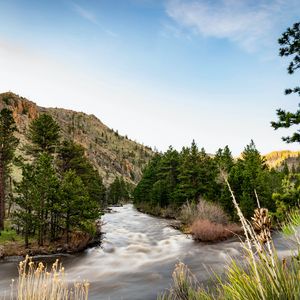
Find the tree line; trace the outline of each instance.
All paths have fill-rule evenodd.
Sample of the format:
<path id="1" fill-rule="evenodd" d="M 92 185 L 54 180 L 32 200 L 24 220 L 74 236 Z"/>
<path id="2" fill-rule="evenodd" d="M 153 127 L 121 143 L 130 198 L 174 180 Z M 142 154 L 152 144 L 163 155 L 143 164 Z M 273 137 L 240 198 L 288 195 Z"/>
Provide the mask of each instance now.
<path id="1" fill-rule="evenodd" d="M 193 140 L 191 147 L 185 147 L 179 152 L 171 147 L 164 153 L 158 154 L 153 158 L 145 169 L 142 179 L 133 192 L 135 205 L 139 207 L 145 204 L 153 208 L 153 211 L 157 211 L 157 207 L 162 208 L 172 207 L 175 211 L 187 202 L 196 202 L 201 199 L 219 203 L 233 220 L 237 219 L 229 190 L 223 179 L 225 174 L 238 200 L 244 215 L 249 219 L 252 215 L 254 210 L 257 206 L 257 195 L 262 206 L 267 208 L 278 218 L 282 217 L 287 210 L 296 205 L 300 194 L 299 179 L 300 174 L 292 173 L 284 167 L 281 171 L 269 168 L 253 142 L 246 146 L 240 158 L 234 159 L 228 146 L 223 149 L 219 149 L 214 156 L 207 154 L 203 148 L 199 149 Z M 294 186 L 293 198 L 286 195 L 293 191 L 286 186 Z"/>

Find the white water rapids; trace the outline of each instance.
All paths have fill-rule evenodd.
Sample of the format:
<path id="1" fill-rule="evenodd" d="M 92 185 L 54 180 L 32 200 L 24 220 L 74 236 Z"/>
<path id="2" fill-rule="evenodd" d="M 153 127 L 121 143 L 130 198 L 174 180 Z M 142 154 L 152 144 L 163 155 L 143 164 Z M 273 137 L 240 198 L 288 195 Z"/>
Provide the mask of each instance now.
<path id="1" fill-rule="evenodd" d="M 101 246 L 88 249 L 83 254 L 65 256 L 61 258 L 65 267 L 69 280 L 86 279 L 91 283 L 90 299 L 111 300 L 155 300 L 158 294 L 170 287 L 172 280 L 171 276 L 176 263 L 181 261 L 187 264 L 191 270 L 197 277 L 198 281 L 205 284 L 211 275 L 211 270 L 222 272 L 229 257 L 241 257 L 239 242 L 235 239 L 224 242 L 213 244 L 196 243 L 190 237 L 170 227 L 170 221 L 153 217 L 139 212 L 130 204 L 121 207 L 114 207 L 112 212 L 104 215 L 103 220 L 105 224 L 103 230 L 105 234 Z M 0 299 L 3 294 L 9 295 L 9 287 L 11 279 L 17 276 L 17 267 L 19 259 L 10 258 L 0 263 Z M 275 239 L 275 243 L 280 255 L 290 255 L 291 244 L 278 235 Z M 54 257 L 39 257 L 38 260 L 52 262 Z"/>

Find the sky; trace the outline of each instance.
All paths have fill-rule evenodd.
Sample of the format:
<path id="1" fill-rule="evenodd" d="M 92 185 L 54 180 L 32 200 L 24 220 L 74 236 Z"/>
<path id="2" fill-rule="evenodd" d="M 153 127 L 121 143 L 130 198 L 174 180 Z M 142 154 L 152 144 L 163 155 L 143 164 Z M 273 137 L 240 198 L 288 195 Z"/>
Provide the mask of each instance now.
<path id="1" fill-rule="evenodd" d="M 293 95 L 284 96 L 284 88 L 297 86 L 300 74 L 288 75 L 286 70 L 289 60 L 279 57 L 277 40 L 286 29 L 300 19 L 300 0 L 99 0 L 0 0 L 0 92 L 12 91 L 45 107 L 62 107 L 96 115 L 103 123 L 134 140 L 164 152 L 170 144 L 177 149 L 189 145 L 193 139 L 209 153 L 213 153 L 219 148 L 228 145 L 235 156 L 253 139 L 261 153 L 284 149 L 299 150 L 299 144 L 285 144 L 280 138 L 292 132 L 286 129 L 274 131 L 269 123 L 276 118 L 276 109 L 281 108 L 294 111 L 298 108 L 298 97 Z"/>

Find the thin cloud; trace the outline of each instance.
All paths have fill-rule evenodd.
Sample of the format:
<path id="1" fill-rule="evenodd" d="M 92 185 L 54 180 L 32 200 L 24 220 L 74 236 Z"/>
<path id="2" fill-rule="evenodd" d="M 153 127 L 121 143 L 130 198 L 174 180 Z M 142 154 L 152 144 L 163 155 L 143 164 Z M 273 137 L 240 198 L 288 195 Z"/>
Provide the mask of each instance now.
<path id="1" fill-rule="evenodd" d="M 75 3 L 73 3 L 73 8 L 77 13 L 78 15 L 94 24 L 99 25 L 99 24 L 95 15 L 90 11 Z"/>
<path id="2" fill-rule="evenodd" d="M 265 46 L 269 43 L 271 37 L 272 39 L 277 28 L 293 16 L 300 12 L 300 8 L 296 0 L 276 0 L 272 1 L 264 0 L 257 1 L 249 0 L 219 0 L 215 1 L 203 0 L 168 0 L 166 3 L 166 14 L 181 27 L 187 28 L 196 34 L 206 37 L 210 37 L 227 39 L 237 44 L 244 49 L 250 52 L 255 51 Z"/>
<path id="3" fill-rule="evenodd" d="M 104 28 L 98 20 L 95 14 L 89 10 L 75 3 L 72 3 L 73 8 L 76 13 L 81 17 L 86 20 L 96 25 L 106 34 L 114 38 L 118 37 L 118 34 L 108 29 Z"/>

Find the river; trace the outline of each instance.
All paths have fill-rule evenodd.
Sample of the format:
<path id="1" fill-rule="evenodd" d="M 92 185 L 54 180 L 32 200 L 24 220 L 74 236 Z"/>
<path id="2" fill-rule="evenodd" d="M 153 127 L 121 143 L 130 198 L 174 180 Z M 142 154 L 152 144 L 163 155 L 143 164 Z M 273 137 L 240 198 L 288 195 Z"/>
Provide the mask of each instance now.
<path id="1" fill-rule="evenodd" d="M 172 281 L 171 277 L 176 263 L 181 261 L 187 264 L 200 282 L 206 283 L 211 275 L 211 270 L 221 273 L 229 257 L 241 257 L 239 240 L 234 239 L 214 244 L 196 243 L 190 237 L 170 227 L 170 221 L 154 217 L 138 212 L 130 203 L 121 207 L 113 207 L 111 213 L 107 213 L 103 217 L 104 224 L 103 228 L 104 236 L 101 247 L 90 248 L 78 255 L 69 255 L 60 257 L 66 269 L 67 275 L 70 280 L 85 279 L 91 283 L 90 299 L 109 300 L 155 300 L 158 293 L 162 292 L 171 285 Z M 17 267 L 19 259 L 10 258 L 0 263 L 0 296 L 7 295 L 11 279 L 17 276 Z M 275 239 L 275 243 L 280 255 L 284 256 L 290 254 L 291 242 L 286 241 L 279 234 Z M 51 261 L 52 257 L 38 257 L 42 261 Z"/>

